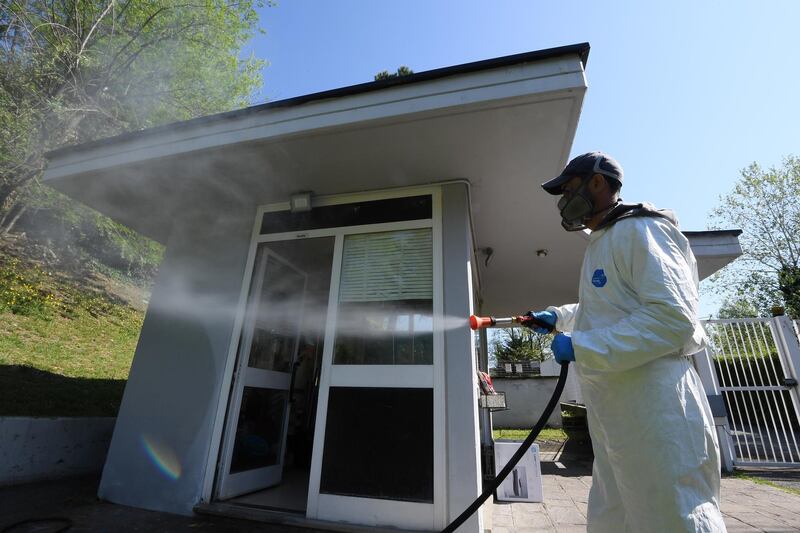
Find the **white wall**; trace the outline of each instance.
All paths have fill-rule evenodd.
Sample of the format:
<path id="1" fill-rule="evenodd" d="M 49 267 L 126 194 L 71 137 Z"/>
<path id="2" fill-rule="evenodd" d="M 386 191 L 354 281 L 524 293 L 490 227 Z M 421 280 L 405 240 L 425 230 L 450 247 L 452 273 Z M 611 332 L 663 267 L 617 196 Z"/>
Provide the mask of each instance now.
<path id="1" fill-rule="evenodd" d="M 519 428 L 530 429 L 537 422 L 554 391 L 558 377 L 542 377 L 520 378 L 492 378 L 494 389 L 499 392 L 505 392 L 508 410 L 492 412 L 493 428 Z M 548 425 L 555 427 L 561 427 L 562 423 L 560 411 L 558 405 L 548 420 Z"/>
<path id="2" fill-rule="evenodd" d="M 0 417 L 0 486 L 11 485 L 98 472 L 102 469 L 108 448 L 115 419 L 111 417 L 64 418 Z"/>
<path id="3" fill-rule="evenodd" d="M 456 518 L 481 493 L 480 446 L 478 424 L 476 362 L 474 337 L 468 327 L 459 327 L 445 332 L 446 387 L 448 512 L 448 521 Z M 465 185 L 449 185 L 442 188 L 442 225 L 444 284 L 444 316 L 467 317 L 473 312 L 469 288 L 471 283 L 470 262 L 472 245 L 469 227 L 467 190 Z M 482 532 L 481 516 L 476 513 L 459 528 L 460 532 Z"/>
<path id="4" fill-rule="evenodd" d="M 176 218 L 145 319 L 121 405 L 98 495 L 114 503 L 189 515 L 198 501 L 210 451 L 212 427 L 222 387 L 224 372 L 256 209 L 227 204 L 220 200 L 213 209 L 174 213 Z"/>
<path id="5" fill-rule="evenodd" d="M 584 401 L 577 374 L 577 368 L 573 363 L 570 367 L 564 389 L 561 396 L 561 401 L 575 402 L 583 405 Z M 550 376 L 559 377 L 561 370 L 561 366 L 552 357 L 542 362 L 540 366 L 542 376 Z"/>

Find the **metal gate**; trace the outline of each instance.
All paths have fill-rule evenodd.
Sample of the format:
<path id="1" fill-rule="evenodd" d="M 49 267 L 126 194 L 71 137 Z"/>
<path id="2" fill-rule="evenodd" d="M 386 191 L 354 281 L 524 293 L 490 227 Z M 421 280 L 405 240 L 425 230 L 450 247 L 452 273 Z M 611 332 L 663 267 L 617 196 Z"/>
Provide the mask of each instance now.
<path id="1" fill-rule="evenodd" d="M 727 454 L 735 466 L 800 466 L 800 399 L 798 395 L 797 380 L 800 367 L 800 321 L 792 321 L 784 316 L 769 319 L 754 318 L 750 319 L 708 320 L 702 321 L 711 343 L 706 351 L 712 372 L 707 372 L 715 379 L 714 390 L 723 396 L 727 413 L 727 425 L 721 435 L 720 445 L 727 448 Z"/>

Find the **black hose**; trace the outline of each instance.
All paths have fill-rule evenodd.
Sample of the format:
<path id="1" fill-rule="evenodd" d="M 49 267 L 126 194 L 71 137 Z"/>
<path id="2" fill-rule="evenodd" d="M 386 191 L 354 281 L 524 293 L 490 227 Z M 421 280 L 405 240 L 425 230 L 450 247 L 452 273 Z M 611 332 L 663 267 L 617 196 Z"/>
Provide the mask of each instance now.
<path id="1" fill-rule="evenodd" d="M 49 530 L 49 533 L 61 533 L 67 531 L 72 527 L 73 523 L 71 519 L 64 517 L 50 517 L 46 518 L 38 518 L 26 519 L 9 525 L 3 528 L 0 533 L 9 533 L 23 526 L 29 526 L 31 525 L 40 527 L 44 526 L 50 526 L 54 528 Z"/>
<path id="2" fill-rule="evenodd" d="M 514 468 L 531 446 L 553 411 L 561 396 L 567 378 L 569 362 L 561 363 L 561 370 L 557 384 L 549 402 L 528 436 L 502 470 L 497 474 L 495 478 L 477 499 L 463 512 L 445 528 L 440 533 L 452 533 L 476 511 L 496 490 Z"/>

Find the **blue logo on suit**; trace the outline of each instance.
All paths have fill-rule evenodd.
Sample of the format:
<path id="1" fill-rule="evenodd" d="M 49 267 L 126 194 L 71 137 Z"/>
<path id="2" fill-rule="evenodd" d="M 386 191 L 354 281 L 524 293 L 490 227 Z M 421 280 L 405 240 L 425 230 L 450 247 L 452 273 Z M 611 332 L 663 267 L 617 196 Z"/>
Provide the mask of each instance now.
<path id="1" fill-rule="evenodd" d="M 593 274 L 592 279 L 592 284 L 597 287 L 604 287 L 607 282 L 607 278 L 605 274 L 603 269 L 596 269 Z"/>

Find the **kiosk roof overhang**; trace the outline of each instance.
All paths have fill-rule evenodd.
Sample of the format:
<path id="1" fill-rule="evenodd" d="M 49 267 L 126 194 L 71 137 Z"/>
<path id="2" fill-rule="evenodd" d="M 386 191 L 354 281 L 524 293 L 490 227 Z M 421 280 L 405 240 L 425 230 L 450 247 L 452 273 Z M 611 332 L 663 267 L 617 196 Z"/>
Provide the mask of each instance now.
<path id="1" fill-rule="evenodd" d="M 483 61 L 320 93 L 135 132 L 51 152 L 44 182 L 163 243 L 168 236 L 174 212 L 152 209 L 157 206 L 190 207 L 188 200 L 214 203 L 226 199 L 260 204 L 285 201 L 292 192 L 307 190 L 320 195 L 416 185 L 462 178 L 475 184 L 488 179 L 498 188 L 510 189 L 510 179 L 524 175 L 532 189 L 566 160 L 574 134 L 586 85 L 583 68 L 588 52 L 588 43 Z"/>
<path id="2" fill-rule="evenodd" d="M 492 258 L 478 257 L 484 312 L 512 312 L 547 303 L 560 302 L 576 296 L 578 271 L 586 242 L 581 234 L 564 234 L 554 210 L 554 199 L 542 191 L 539 184 L 556 174 L 567 161 L 586 89 L 584 69 L 590 45 L 580 44 L 462 65 L 320 93 L 146 130 L 51 152 L 44 182 L 157 241 L 166 242 L 177 214 L 222 217 L 233 209 L 286 201 L 296 191 L 312 191 L 316 195 L 330 195 L 462 180 L 470 184 L 475 244 L 480 248 L 493 248 Z"/>

